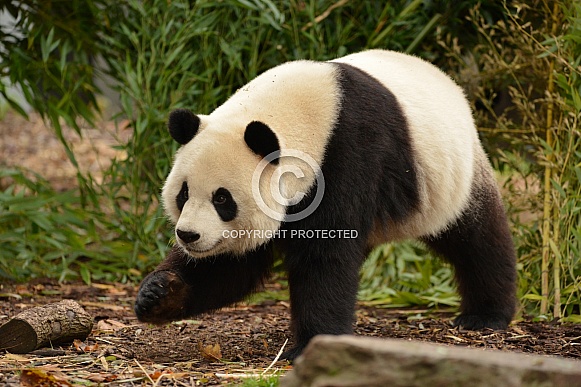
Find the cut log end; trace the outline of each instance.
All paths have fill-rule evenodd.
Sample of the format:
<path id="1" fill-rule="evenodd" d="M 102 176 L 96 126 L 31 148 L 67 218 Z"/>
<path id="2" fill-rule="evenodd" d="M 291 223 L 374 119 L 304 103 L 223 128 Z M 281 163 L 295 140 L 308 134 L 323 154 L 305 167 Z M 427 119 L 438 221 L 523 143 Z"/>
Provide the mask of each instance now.
<path id="1" fill-rule="evenodd" d="M 0 327 L 0 349 L 19 354 L 27 353 L 47 345 L 55 345 L 70 342 L 75 339 L 84 340 L 90 334 L 93 325 L 92 318 L 78 303 L 72 300 L 64 300 L 60 302 L 29 309 L 19 314 L 5 324 Z"/>
<path id="2" fill-rule="evenodd" d="M 33 351 L 36 347 L 38 341 L 37 334 L 30 324 L 23 320 L 13 319 L 4 324 L 0 329 L 0 349 L 6 349 L 8 352 L 21 354 Z"/>

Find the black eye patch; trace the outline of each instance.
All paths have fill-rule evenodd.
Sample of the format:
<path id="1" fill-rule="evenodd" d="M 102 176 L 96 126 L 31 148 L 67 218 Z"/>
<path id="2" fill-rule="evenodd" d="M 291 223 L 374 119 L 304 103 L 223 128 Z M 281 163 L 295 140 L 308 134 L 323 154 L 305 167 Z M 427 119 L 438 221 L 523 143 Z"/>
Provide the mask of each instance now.
<path id="1" fill-rule="evenodd" d="M 212 202 L 216 210 L 222 221 L 227 222 L 232 220 L 236 218 L 237 212 L 237 205 L 231 194 L 229 190 L 221 187 L 217 189 L 214 193 L 212 198 Z"/>
<path id="2" fill-rule="evenodd" d="M 186 182 L 184 181 L 183 183 L 180 191 L 176 197 L 176 204 L 180 213 L 183 209 L 183 208 L 189 197 L 188 186 Z"/>

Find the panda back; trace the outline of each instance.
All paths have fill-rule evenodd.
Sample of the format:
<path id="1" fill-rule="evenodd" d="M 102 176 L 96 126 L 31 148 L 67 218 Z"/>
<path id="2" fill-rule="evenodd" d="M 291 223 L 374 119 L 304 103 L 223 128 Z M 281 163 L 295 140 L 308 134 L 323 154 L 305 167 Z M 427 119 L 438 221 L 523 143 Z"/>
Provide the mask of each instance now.
<path id="1" fill-rule="evenodd" d="M 402 223 L 391 226 L 389 239 L 414 238 L 438 233 L 456 219 L 467 206 L 474 178 L 475 164 L 486 162 L 478 138 L 471 111 L 461 88 L 445 74 L 433 65 L 419 58 L 397 52 L 380 50 L 370 50 L 330 61 L 334 63 L 345 64 L 358 68 L 378 81 L 395 96 L 406 119 L 417 172 L 418 188 L 420 199 L 420 208 L 417 213 Z M 378 114 L 390 114 L 390 112 L 378 112 Z"/>

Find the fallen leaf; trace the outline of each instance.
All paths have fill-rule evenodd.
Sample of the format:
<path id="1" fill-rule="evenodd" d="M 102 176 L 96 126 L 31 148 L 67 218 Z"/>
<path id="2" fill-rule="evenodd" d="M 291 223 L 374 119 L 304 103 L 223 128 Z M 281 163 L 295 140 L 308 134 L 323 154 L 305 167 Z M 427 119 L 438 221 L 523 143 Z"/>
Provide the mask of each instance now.
<path id="1" fill-rule="evenodd" d="M 81 350 L 81 346 L 83 345 L 83 342 L 78 339 L 74 339 L 73 344 L 73 345 L 77 351 Z"/>
<path id="2" fill-rule="evenodd" d="M 222 357 L 220 344 L 215 343 L 217 344 L 212 345 L 208 345 L 202 346 L 200 343 L 199 348 L 201 353 L 203 357 L 204 358 L 208 360 L 215 361 L 220 361 Z"/>
<path id="3" fill-rule="evenodd" d="M 102 365 L 106 372 L 107 371 L 109 370 L 109 366 L 107 361 L 105 357 L 101 356 L 100 359 Z"/>
<path id="4" fill-rule="evenodd" d="M 86 352 L 84 353 L 91 352 L 95 352 L 99 347 L 98 342 L 93 345 L 89 345 L 84 343 L 77 339 L 73 340 L 73 345 L 77 351 L 78 352 Z"/>
<path id="5" fill-rule="evenodd" d="M 22 371 L 20 382 L 21 386 L 28 387 L 36 387 L 40 386 L 45 387 L 60 387 L 71 386 L 71 384 L 64 380 L 59 380 L 54 376 L 43 371 L 39 369 L 29 369 Z"/>
<path id="6" fill-rule="evenodd" d="M 94 373 L 89 375 L 85 378 L 93 382 L 100 383 L 109 383 L 115 381 L 118 377 L 118 375 L 110 374 Z"/>
<path id="7" fill-rule="evenodd" d="M 156 371 L 149 375 L 152 380 L 156 380 L 160 378 L 162 375 L 166 373 L 166 371 L 160 372 L 162 371 L 157 370 Z"/>
<path id="8" fill-rule="evenodd" d="M 125 328 L 128 326 L 118 321 L 109 319 L 104 319 L 106 320 L 100 320 L 97 322 L 96 329 L 102 331 L 116 331 L 120 329 Z"/>
<path id="9" fill-rule="evenodd" d="M 93 282 L 92 287 L 102 290 L 106 290 L 108 294 L 113 295 L 120 296 L 127 295 L 127 290 L 120 285 L 112 284 L 108 284 L 94 283 Z"/>

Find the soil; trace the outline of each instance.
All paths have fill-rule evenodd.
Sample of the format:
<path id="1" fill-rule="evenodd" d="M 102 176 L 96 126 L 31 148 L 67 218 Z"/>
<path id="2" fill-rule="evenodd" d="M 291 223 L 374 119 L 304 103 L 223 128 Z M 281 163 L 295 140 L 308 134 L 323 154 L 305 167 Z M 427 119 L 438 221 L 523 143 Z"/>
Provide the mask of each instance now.
<path id="1" fill-rule="evenodd" d="M 77 184 L 76 169 L 68 158 L 64 149 L 52 129 L 48 128 L 38 114 L 31 113 L 28 120 L 12 111 L 8 111 L 4 117 L 0 117 L 0 167 L 7 166 L 15 166 L 24 168 L 35 172 L 50 182 L 55 189 L 59 191 L 69 189 Z M 63 124 L 63 136 L 69 144 L 83 173 L 89 172 L 100 183 L 101 171 L 109 167 L 114 158 L 124 158 L 124 152 L 113 148 L 127 139 L 131 133 L 127 128 L 127 122 L 123 121 L 116 125 L 113 121 L 101 121 L 96 123 L 96 127 L 89 127 L 81 123 L 82 130 L 80 135 L 70 128 Z"/>
<path id="2" fill-rule="evenodd" d="M 28 284 L 0 286 L 0 326 L 25 309 L 73 298 L 94 317 L 93 331 L 85 341 L 41 350 L 26 355 L 0 354 L 0 385 L 19 386 L 25 376 L 23 370 L 32 370 L 47 378 L 51 376 L 61 383 L 55 385 L 103 383 L 116 386 L 148 385 L 171 386 L 219 385 L 240 383 L 243 378 L 251 375 L 258 376 L 269 366 L 268 375 L 285 372 L 292 367 L 287 361 L 281 361 L 271 364 L 287 340 L 286 346 L 292 345 L 289 329 L 289 304 L 285 301 L 268 300 L 255 304 L 242 304 L 193 319 L 157 327 L 136 321 L 132 306 L 137 289 L 135 285 L 113 284 L 60 284 L 48 281 L 37 281 Z M 451 326 L 453 312 L 433 312 L 415 309 L 393 310 L 359 305 L 356 312 L 355 335 L 427 341 L 468 347 L 539 354 L 581 359 L 581 325 L 568 325 L 522 321 L 515 322 L 505 331 L 463 331 Z M 269 293 L 281 289 L 278 283 L 268 284 Z"/>
<path id="3" fill-rule="evenodd" d="M 53 281 L 36 280 L 27 284 L 0 284 L 0 326 L 25 309 L 69 299 L 77 300 L 94 318 L 94 328 L 86 340 L 20 355 L 0 351 L 0 386 L 34 386 L 103 385 L 126 386 L 142 385 L 173 386 L 218 385 L 238 383 L 247 376 L 281 374 L 293 367 L 286 361 L 273 362 L 279 351 L 292 345 L 289 329 L 290 309 L 287 301 L 269 300 L 254 304 L 242 304 L 193 319 L 160 326 L 138 323 L 133 312 L 133 302 L 138 287 L 128 284 L 59 284 Z M 357 335 L 425 341 L 493 350 L 522 352 L 581 359 L 581 325 L 534 322 L 525 319 L 515 322 L 505 331 L 463 331 L 450 326 L 454 315 L 451 311 L 442 312 L 414 309 L 394 310 L 358 305 L 354 330 Z M 38 117 L 33 115 L 29 122 L 10 112 L 0 123 L 0 164 L 25 166 L 41 174 L 59 189 L 65 189 L 75 183 L 75 172 L 59 143 Z M 80 165 L 98 175 L 98 170 L 119 154 L 111 148 L 120 132 L 114 125 L 105 122 L 98 130 L 87 128 L 81 139 L 69 129 L 64 133 L 74 139 L 74 146 L 83 156 Z M 279 281 L 267 285 L 269 292 L 282 290 Z"/>

